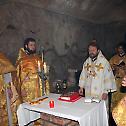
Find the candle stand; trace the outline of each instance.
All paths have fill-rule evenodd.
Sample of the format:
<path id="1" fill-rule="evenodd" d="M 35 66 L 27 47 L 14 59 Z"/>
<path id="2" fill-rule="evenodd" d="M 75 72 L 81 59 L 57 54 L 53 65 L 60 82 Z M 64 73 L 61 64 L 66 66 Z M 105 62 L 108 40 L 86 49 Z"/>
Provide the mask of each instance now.
<path id="1" fill-rule="evenodd" d="M 38 73 L 38 74 L 42 83 L 42 94 L 43 96 L 47 94 L 46 93 L 45 90 L 46 92 L 46 87 L 45 82 L 46 84 L 45 80 L 46 82 L 47 78 L 44 72 L 44 70 L 43 70 L 39 72 Z"/>
<path id="2" fill-rule="evenodd" d="M 49 66 L 45 69 L 47 69 L 46 72 L 46 74 L 43 68 L 42 70 L 38 72 L 38 74 L 42 83 L 42 95 L 44 95 L 42 96 L 47 95 L 46 92 L 47 88 L 46 90 L 46 82 L 49 81 Z"/>

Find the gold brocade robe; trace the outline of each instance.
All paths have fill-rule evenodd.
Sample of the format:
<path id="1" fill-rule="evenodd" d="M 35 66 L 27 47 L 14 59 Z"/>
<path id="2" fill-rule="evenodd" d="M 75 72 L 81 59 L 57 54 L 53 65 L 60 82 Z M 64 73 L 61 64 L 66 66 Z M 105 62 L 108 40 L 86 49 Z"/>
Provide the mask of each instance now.
<path id="1" fill-rule="evenodd" d="M 19 84 L 18 89 L 19 93 L 20 91 L 22 102 L 32 101 L 31 100 L 39 97 L 43 95 L 42 92 L 42 83 L 40 78 L 38 74 L 38 62 L 40 62 L 40 66 L 42 69 L 42 65 L 43 65 L 41 60 L 39 56 L 35 54 L 34 55 L 30 55 L 26 54 L 23 48 L 21 48 L 19 52 L 19 56 L 17 60 L 17 76 Z M 45 84 L 46 88 L 46 92 L 44 93 L 49 94 L 49 83 L 47 83 Z"/>
<path id="2" fill-rule="evenodd" d="M 126 126 L 126 95 L 118 104 L 113 110 L 112 114 L 115 121 L 117 125 L 118 126 Z"/>
<path id="3" fill-rule="evenodd" d="M 3 75 L 6 73 L 8 73 L 16 71 L 15 67 L 14 67 L 8 59 L 1 53 L 0 54 L 0 125 L 8 126 L 8 120 L 7 109 L 6 98 L 6 94 L 5 90 L 6 90 L 5 88 L 8 88 L 12 90 L 13 96 L 10 100 L 11 104 L 10 102 L 11 106 L 11 110 L 13 114 L 13 123 L 16 123 L 17 122 L 16 115 L 16 110 L 19 103 L 18 96 L 16 89 L 13 83 L 9 84 L 8 83 L 8 87 L 6 87 L 6 85 L 4 81 Z"/>
<path id="4" fill-rule="evenodd" d="M 110 64 L 113 70 L 116 68 L 115 74 L 115 78 L 117 87 L 117 91 L 113 93 L 112 98 L 112 110 L 124 96 L 125 94 L 126 96 L 126 93 L 121 93 L 120 90 L 121 85 L 123 77 L 125 76 L 126 72 L 126 65 L 122 67 L 119 67 L 119 65 L 122 61 L 123 62 L 126 64 L 126 55 L 125 55 L 122 57 L 121 57 L 117 55 L 113 56 L 110 60 Z"/>
<path id="5" fill-rule="evenodd" d="M 4 76 L 0 75 L 0 114 L 1 112 L 0 117 L 0 124 L 5 124 L 5 126 L 9 125 L 8 124 L 8 119 L 7 110 L 6 101 L 6 97 L 4 85 L 3 77 Z"/>

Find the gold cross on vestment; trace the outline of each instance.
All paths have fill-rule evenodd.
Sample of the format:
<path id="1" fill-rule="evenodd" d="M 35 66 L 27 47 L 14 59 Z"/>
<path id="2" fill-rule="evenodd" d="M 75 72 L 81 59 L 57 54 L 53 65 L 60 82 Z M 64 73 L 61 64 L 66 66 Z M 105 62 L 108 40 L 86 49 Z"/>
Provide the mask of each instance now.
<path id="1" fill-rule="evenodd" d="M 99 65 L 95 65 L 95 66 L 97 69 L 97 71 L 99 71 L 103 69 L 104 68 L 101 63 Z"/>
<path id="2" fill-rule="evenodd" d="M 87 69 L 88 72 L 90 70 L 88 69 L 92 66 L 88 64 L 90 63 L 87 63 L 87 66 L 83 67 Z"/>

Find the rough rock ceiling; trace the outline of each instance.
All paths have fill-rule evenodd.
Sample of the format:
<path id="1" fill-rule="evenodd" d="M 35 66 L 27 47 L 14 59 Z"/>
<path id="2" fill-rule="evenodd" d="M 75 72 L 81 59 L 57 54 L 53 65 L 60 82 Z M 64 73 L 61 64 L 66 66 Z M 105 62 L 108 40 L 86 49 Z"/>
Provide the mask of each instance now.
<path id="1" fill-rule="evenodd" d="M 126 0 L 0 0 L 1 1 L 0 4 L 5 3 L 5 1 L 10 1 L 17 2 L 42 8 L 48 11 L 52 11 L 52 12 L 61 14 L 66 15 L 80 19 L 87 21 L 89 21 L 95 23 L 103 23 L 120 22 L 126 22 Z"/>
<path id="2" fill-rule="evenodd" d="M 0 0 L 0 5 L 3 5 L 9 2 L 9 0 Z"/>

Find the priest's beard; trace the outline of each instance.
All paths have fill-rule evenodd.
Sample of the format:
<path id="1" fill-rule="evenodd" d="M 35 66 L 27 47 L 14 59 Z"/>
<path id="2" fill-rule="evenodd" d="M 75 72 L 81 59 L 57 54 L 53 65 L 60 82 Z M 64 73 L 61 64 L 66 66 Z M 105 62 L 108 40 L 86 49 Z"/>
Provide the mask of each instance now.
<path id="1" fill-rule="evenodd" d="M 28 55 L 35 54 L 36 52 L 36 50 L 31 50 L 30 48 L 26 48 L 26 50 L 25 50 Z"/>
<path id="2" fill-rule="evenodd" d="M 97 54 L 91 53 L 90 52 L 89 56 L 93 62 L 97 59 L 98 55 L 98 52 Z"/>

